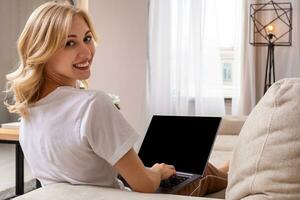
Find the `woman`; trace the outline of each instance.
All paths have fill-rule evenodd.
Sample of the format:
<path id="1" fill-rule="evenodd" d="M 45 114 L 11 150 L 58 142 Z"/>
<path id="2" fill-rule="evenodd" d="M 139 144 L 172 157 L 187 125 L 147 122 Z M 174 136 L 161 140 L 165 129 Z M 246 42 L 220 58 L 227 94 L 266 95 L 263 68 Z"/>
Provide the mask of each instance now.
<path id="1" fill-rule="evenodd" d="M 80 85 L 86 86 L 84 80 L 89 78 L 91 65 L 95 51 L 96 35 L 90 19 L 84 11 L 63 3 L 48 2 L 37 8 L 29 18 L 18 40 L 18 48 L 20 60 L 20 67 L 14 72 L 7 75 L 9 90 L 14 96 L 14 104 L 6 104 L 10 112 L 17 113 L 21 116 L 20 141 L 26 159 L 35 177 L 39 179 L 43 185 L 59 182 L 68 182 L 72 184 L 86 184 L 113 187 L 125 189 L 124 185 L 117 177 L 118 173 L 126 180 L 132 190 L 142 192 L 154 192 L 158 187 L 161 181 L 176 173 L 174 166 L 162 163 L 153 165 L 150 169 L 145 167 L 132 147 L 137 140 L 138 135 L 111 102 L 110 98 L 102 92 L 78 89 Z M 222 183 L 211 181 L 199 181 L 179 192 L 179 194 L 192 194 L 202 195 L 207 192 L 212 192 L 224 188 L 226 184 L 226 175 L 209 164 L 207 173 L 225 178 Z"/>

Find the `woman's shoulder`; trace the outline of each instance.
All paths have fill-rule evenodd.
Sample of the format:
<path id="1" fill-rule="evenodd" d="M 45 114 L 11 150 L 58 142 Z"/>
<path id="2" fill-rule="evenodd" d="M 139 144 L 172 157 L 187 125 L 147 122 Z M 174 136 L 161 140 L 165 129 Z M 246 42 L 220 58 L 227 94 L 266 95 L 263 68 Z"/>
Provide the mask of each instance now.
<path id="1" fill-rule="evenodd" d="M 68 107 L 73 107 L 80 108 L 83 112 L 90 113 L 89 110 L 92 110 L 98 113 L 106 112 L 104 113 L 113 112 L 116 108 L 111 97 L 106 92 L 99 90 L 80 89 L 76 88 L 62 88 L 60 92 L 67 96 L 67 97 L 64 102 L 68 102 Z"/>
<path id="2" fill-rule="evenodd" d="M 102 90 L 97 90 L 83 89 L 70 87 L 66 86 L 61 86 L 63 87 L 59 87 L 59 90 L 61 94 L 66 95 L 89 96 L 104 96 L 106 95 L 105 92 L 101 91 Z"/>
<path id="3" fill-rule="evenodd" d="M 104 101 L 110 98 L 104 91 L 99 90 L 81 89 L 69 87 L 61 87 L 60 90 L 62 95 L 65 95 L 70 97 L 73 98 L 86 99 L 84 100 L 90 101 L 97 100 Z"/>

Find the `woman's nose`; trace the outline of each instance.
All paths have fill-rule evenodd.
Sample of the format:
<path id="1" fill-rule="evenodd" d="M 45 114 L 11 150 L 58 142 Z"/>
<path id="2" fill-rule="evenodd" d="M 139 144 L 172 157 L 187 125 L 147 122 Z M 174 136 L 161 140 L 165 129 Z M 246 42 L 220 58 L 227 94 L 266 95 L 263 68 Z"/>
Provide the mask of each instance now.
<path id="1" fill-rule="evenodd" d="M 78 56 L 81 58 L 89 60 L 92 58 L 92 51 L 87 44 L 83 44 L 80 46 L 80 50 Z"/>

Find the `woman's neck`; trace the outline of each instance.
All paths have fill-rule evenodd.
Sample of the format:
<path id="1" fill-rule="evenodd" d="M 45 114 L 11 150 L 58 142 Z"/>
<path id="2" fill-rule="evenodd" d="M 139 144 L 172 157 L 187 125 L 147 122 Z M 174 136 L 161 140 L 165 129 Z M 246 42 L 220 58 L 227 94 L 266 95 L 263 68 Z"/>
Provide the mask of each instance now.
<path id="1" fill-rule="evenodd" d="M 45 81 L 42 87 L 42 89 L 38 99 L 39 100 L 45 97 L 52 92 L 57 88 L 61 86 L 67 86 L 74 87 L 75 89 L 76 85 L 76 81 L 73 83 L 66 84 L 62 84 L 58 82 L 51 80 L 53 79 L 45 78 Z"/>

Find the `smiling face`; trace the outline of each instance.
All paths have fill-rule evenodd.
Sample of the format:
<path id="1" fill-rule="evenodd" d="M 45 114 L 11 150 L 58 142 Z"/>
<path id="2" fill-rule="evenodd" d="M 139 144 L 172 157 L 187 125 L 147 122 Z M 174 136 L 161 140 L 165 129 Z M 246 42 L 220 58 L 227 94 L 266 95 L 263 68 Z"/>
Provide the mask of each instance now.
<path id="1" fill-rule="evenodd" d="M 50 80 L 53 84 L 54 83 L 59 86 L 76 86 L 76 80 L 84 80 L 89 78 L 90 74 L 90 68 L 95 51 L 95 47 L 92 34 L 87 24 L 83 18 L 79 15 L 75 15 L 73 18 L 71 27 L 65 47 L 57 51 L 48 61 L 45 66 L 46 82 Z"/>

